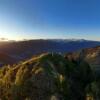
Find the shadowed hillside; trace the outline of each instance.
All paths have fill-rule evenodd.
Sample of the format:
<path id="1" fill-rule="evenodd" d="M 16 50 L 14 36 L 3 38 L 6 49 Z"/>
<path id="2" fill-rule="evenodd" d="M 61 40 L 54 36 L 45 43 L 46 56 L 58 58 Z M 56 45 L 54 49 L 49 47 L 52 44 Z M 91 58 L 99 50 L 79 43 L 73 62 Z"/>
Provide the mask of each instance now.
<path id="1" fill-rule="evenodd" d="M 6 53 L 6 55 L 7 55 L 14 59 L 14 61 L 13 59 L 14 63 L 18 62 L 19 61 L 31 58 L 33 54 L 34 55 L 39 54 L 47 52 L 55 52 L 59 53 L 74 52 L 82 49 L 87 48 L 98 46 L 100 45 L 100 42 L 95 41 L 79 40 L 72 40 L 68 39 L 70 40 L 64 39 L 66 40 L 56 39 L 50 39 L 52 40 L 48 39 L 50 40 L 33 40 L 21 41 L 17 42 L 13 41 L 5 42 L 7 41 L 3 42 L 0 42 L 0 53 L 4 53 L 2 54 Z M 6 61 L 2 62 L 5 63 L 10 64 L 9 61 L 5 62 Z M 3 61 L 2 58 L 0 61 Z"/>
<path id="2" fill-rule="evenodd" d="M 100 71 L 100 46 L 99 46 L 92 48 L 84 49 L 80 51 L 69 53 L 68 53 L 64 56 L 67 57 L 71 60 L 77 60 L 81 59 L 84 60 L 89 63 L 92 69 L 95 70 Z"/>
<path id="3" fill-rule="evenodd" d="M 6 54 L 7 53 L 2 53 L 4 52 L 0 53 L 0 64 L 1 66 L 7 64 L 11 64 L 11 65 L 17 62 L 17 60 L 11 56 Z"/>
<path id="4" fill-rule="evenodd" d="M 100 98 L 100 46 L 92 48 L 91 48 L 80 50 L 82 51 L 79 51 L 71 53 L 67 53 L 65 56 L 65 58 L 70 60 L 71 61 L 78 61 L 83 60 L 87 62 L 90 66 L 94 74 L 94 80 L 89 87 L 90 91 L 88 92 L 90 92 L 90 96 L 88 97 L 93 97 L 93 98 L 89 100 L 99 100 Z"/>

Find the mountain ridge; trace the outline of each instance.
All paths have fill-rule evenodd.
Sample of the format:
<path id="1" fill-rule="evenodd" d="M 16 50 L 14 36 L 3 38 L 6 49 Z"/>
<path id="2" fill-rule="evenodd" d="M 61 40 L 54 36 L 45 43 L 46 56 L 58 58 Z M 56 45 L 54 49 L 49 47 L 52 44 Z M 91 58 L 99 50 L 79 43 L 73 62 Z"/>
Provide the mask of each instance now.
<path id="1" fill-rule="evenodd" d="M 83 40 L 79 40 L 75 41 L 77 40 L 71 41 L 73 40 L 68 40 L 64 39 L 66 40 L 58 39 L 60 40 L 56 39 L 58 40 L 52 39 L 48 40 L 38 39 L 40 40 L 35 40 L 21 41 L 17 41 L 1 42 L 0 45 L 0 52 L 3 53 L 1 52 L 6 52 L 7 55 L 12 57 L 12 58 L 16 60 L 16 62 L 21 61 L 19 60 L 24 60 L 32 57 L 32 55 L 40 54 L 43 53 L 48 52 L 63 53 L 63 54 L 67 52 L 71 52 L 75 51 L 74 52 L 82 49 L 96 47 L 94 46 L 99 46 L 100 44 L 100 42 L 94 41 Z"/>

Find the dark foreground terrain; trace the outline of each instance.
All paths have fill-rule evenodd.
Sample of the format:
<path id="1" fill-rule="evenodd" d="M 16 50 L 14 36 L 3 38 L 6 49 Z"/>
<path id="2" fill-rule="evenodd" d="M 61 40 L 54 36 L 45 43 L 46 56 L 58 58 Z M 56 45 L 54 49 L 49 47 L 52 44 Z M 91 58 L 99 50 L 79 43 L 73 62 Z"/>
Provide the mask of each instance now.
<path id="1" fill-rule="evenodd" d="M 100 67 L 100 47 L 94 47 L 96 48 L 84 49 L 78 52 L 72 53 L 68 53 L 64 55 L 56 53 L 44 53 L 40 55 L 32 57 L 31 59 L 18 63 L 19 64 L 5 66 L 1 68 L 0 69 L 0 99 L 3 100 L 100 100 L 100 77 L 98 67 Z"/>

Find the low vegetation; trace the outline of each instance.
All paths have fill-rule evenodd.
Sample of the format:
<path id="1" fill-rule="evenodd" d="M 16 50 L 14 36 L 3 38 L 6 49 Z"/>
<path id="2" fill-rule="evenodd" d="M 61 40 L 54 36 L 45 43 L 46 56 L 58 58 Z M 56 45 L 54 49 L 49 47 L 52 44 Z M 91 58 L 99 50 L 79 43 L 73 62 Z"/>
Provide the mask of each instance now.
<path id="1" fill-rule="evenodd" d="M 66 57 L 66 58 L 59 54 L 54 53 L 47 53 L 31 59 L 24 62 L 20 62 L 19 64 L 11 66 L 5 66 L 1 68 L 0 69 L 0 100 L 90 100 L 88 99 L 95 100 L 99 100 L 100 98 L 100 81 L 98 77 L 95 77 L 95 74 L 91 69 L 88 63 L 85 61 L 81 59 L 76 60 L 72 60 Z"/>

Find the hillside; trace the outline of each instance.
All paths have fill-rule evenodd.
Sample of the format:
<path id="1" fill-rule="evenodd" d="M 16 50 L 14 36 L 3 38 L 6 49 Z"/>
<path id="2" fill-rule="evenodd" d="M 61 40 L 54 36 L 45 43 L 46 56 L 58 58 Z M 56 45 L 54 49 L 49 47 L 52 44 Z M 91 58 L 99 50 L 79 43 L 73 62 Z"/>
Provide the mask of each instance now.
<path id="1" fill-rule="evenodd" d="M 41 55 L 40 55 L 32 58 L 23 62 L 20 62 L 19 64 L 11 66 L 6 66 L 1 68 L 0 71 L 0 99 L 3 100 L 44 100 L 84 100 L 87 98 L 87 94 L 90 93 L 88 87 L 91 83 L 93 80 L 93 74 L 91 69 L 89 66 L 86 62 L 82 60 L 78 61 L 70 61 L 69 59 L 65 59 L 63 56 L 56 53 L 46 53 Z"/>
<path id="2" fill-rule="evenodd" d="M 11 65 L 17 62 L 17 58 L 16 60 L 15 58 L 11 56 L 6 54 L 6 53 L 1 52 L 0 55 L 0 66 L 7 64 L 11 64 Z"/>
<path id="3" fill-rule="evenodd" d="M 17 41 L 19 42 L 14 41 L 10 41 L 0 42 L 0 53 L 4 53 L 2 54 L 7 53 L 4 55 L 7 55 L 14 59 L 14 64 L 15 62 L 19 62 L 19 61 L 31 58 L 33 54 L 34 55 L 39 54 L 47 52 L 55 52 L 60 53 L 73 52 L 78 51 L 82 49 L 89 48 L 97 46 L 100 46 L 100 42 L 96 41 L 80 40 L 68 39 L 70 40 L 64 39 L 66 40 L 60 39 L 50 39 L 52 40 L 48 39 L 50 40 L 37 40 Z M 6 63 L 9 64 L 10 64 L 8 60 Z M 2 58 L 1 61 L 3 61 Z M 5 64 L 5 61 L 4 62 Z"/>
<path id="4" fill-rule="evenodd" d="M 93 70 L 98 70 L 96 71 L 100 70 L 100 46 L 97 46 L 97 47 L 85 49 L 75 52 L 69 53 L 67 53 L 65 57 L 70 57 L 68 58 L 72 60 L 73 58 L 75 60 L 82 59 L 89 63 L 92 69 L 93 67 Z"/>

